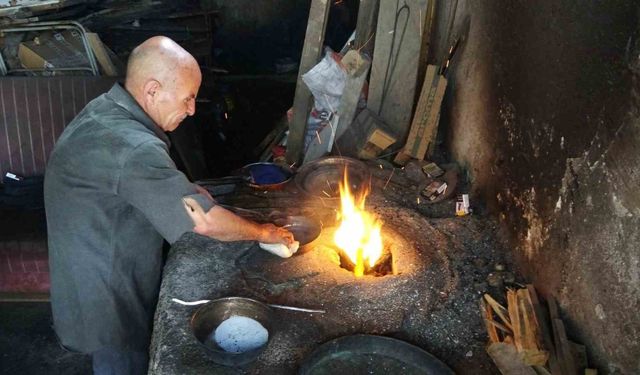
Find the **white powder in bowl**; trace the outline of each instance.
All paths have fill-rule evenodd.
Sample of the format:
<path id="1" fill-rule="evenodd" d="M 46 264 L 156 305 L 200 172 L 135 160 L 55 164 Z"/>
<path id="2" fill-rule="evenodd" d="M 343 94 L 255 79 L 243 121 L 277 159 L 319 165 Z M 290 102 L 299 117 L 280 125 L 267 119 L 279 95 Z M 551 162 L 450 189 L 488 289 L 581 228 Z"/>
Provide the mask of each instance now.
<path id="1" fill-rule="evenodd" d="M 219 347 L 228 352 L 239 353 L 249 351 L 265 345 L 268 340 L 268 330 L 259 322 L 250 318 L 242 316 L 231 316 L 220 324 L 210 336 Z"/>

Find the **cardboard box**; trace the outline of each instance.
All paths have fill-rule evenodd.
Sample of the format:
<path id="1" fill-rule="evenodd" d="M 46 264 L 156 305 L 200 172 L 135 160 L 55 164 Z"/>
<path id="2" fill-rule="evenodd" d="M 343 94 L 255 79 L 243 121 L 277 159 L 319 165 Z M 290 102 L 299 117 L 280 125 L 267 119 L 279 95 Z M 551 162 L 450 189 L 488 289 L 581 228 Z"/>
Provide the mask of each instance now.
<path id="1" fill-rule="evenodd" d="M 438 73 L 440 67 L 433 65 L 428 65 L 423 86 L 417 106 L 414 115 L 407 141 L 403 149 L 397 156 L 395 162 L 399 164 L 404 165 L 409 158 L 414 158 L 422 161 L 429 150 L 429 155 L 432 154 L 437 133 L 441 104 L 446 90 L 447 82 L 446 78 Z"/>
<path id="2" fill-rule="evenodd" d="M 338 139 L 336 143 L 340 152 L 344 156 L 357 157 L 363 159 L 371 159 L 380 155 L 380 153 L 395 143 L 397 140 L 396 136 L 390 132 L 388 126 L 376 115 L 370 110 L 365 108 L 358 115 L 352 123 Z"/>
<path id="3" fill-rule="evenodd" d="M 364 145 L 359 151 L 358 156 L 362 159 L 372 159 L 378 156 L 382 151 L 386 149 L 391 145 L 396 142 L 395 138 L 383 130 L 378 128 L 374 128 L 370 133 L 366 140 Z"/>
<path id="4" fill-rule="evenodd" d="M 20 43 L 18 51 L 18 56 L 23 67 L 29 69 L 39 70 L 66 67 L 64 68 L 90 67 L 87 55 L 80 33 L 75 30 L 67 30 L 60 32 L 48 32 L 42 33 L 33 40 Z"/>

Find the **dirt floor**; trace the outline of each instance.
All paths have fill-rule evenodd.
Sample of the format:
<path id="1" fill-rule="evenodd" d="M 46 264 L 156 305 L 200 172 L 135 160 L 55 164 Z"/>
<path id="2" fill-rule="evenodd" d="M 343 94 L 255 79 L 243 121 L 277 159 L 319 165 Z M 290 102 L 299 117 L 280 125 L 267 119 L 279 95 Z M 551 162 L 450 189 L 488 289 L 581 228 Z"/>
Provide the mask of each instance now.
<path id="1" fill-rule="evenodd" d="M 59 345 L 51 327 L 52 323 L 50 304 L 45 302 L 21 303 L 12 302 L 10 303 L 0 303 L 0 374 L 11 374 L 38 375 L 45 374 L 78 375 L 91 373 L 91 361 L 89 356 L 67 352 Z"/>

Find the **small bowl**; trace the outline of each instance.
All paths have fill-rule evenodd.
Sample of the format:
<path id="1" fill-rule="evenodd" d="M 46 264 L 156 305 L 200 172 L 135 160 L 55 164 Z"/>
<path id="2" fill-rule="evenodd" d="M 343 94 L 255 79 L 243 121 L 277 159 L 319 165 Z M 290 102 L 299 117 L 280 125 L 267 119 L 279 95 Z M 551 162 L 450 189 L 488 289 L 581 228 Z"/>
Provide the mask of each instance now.
<path id="1" fill-rule="evenodd" d="M 207 354 L 214 362 L 227 366 L 239 366 L 247 364 L 255 360 L 264 350 L 268 345 L 272 336 L 272 311 L 270 307 L 258 301 L 249 298 L 239 297 L 227 297 L 214 300 L 207 303 L 200 307 L 192 316 L 190 325 L 194 335 Z M 238 353 L 228 352 L 219 347 L 214 341 L 208 338 L 222 322 L 232 316 L 244 316 L 258 321 L 268 332 L 268 340 L 263 346 L 249 351 Z"/>
<path id="2" fill-rule="evenodd" d="M 287 216 L 274 219 L 274 224 L 290 231 L 294 235 L 294 239 L 300 243 L 300 248 L 314 241 L 320 234 L 322 230 L 322 225 L 320 221 L 314 218 L 305 216 Z"/>

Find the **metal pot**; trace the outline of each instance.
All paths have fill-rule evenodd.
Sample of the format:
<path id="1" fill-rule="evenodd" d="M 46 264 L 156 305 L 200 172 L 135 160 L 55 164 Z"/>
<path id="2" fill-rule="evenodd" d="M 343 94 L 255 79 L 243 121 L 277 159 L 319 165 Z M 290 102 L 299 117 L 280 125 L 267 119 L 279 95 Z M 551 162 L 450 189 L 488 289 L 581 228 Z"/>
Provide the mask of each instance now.
<path id="1" fill-rule="evenodd" d="M 271 308 L 263 303 L 249 298 L 239 297 L 227 297 L 210 301 L 202 306 L 193 314 L 190 324 L 193 334 L 198 341 L 205 352 L 214 362 L 227 366 L 239 366 L 247 364 L 255 360 L 264 350 L 268 345 L 273 335 L 272 320 L 273 322 L 273 313 Z M 214 341 L 208 338 L 222 322 L 232 316 L 244 316 L 258 321 L 269 333 L 267 342 L 261 347 L 249 351 L 238 353 L 228 352 L 219 347 Z"/>

